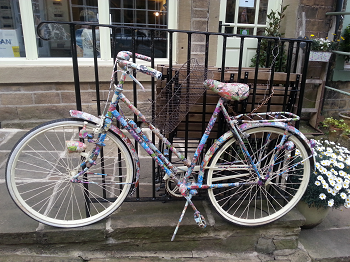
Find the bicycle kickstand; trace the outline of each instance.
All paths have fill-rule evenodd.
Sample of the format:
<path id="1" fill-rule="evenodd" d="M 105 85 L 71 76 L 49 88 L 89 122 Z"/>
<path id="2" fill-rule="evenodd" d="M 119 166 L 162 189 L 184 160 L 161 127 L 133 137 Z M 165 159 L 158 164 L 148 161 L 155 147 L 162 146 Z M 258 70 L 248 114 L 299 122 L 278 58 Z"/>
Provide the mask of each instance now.
<path id="1" fill-rule="evenodd" d="M 171 240 L 172 241 L 174 240 L 179 228 L 180 224 L 182 221 L 186 211 L 189 204 L 190 202 L 193 207 L 193 204 L 191 200 L 192 195 L 188 196 L 190 197 L 186 197 L 186 200 L 184 208 L 182 212 L 179 220 L 175 229 L 172 237 Z M 195 207 L 194 206 L 195 211 L 194 215 L 194 219 L 198 226 L 202 228 L 204 228 L 206 227 L 206 223 L 205 218 L 201 215 L 199 211 L 195 209 Z"/>

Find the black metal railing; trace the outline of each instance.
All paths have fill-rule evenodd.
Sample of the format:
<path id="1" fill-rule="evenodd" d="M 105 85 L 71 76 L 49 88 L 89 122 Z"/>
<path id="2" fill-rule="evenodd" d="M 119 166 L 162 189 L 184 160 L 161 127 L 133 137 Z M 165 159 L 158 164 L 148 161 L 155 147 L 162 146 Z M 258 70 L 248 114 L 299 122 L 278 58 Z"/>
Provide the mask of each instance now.
<path id="1" fill-rule="evenodd" d="M 247 100 L 228 105 L 237 113 L 250 112 L 260 104 L 262 93 L 268 96 L 275 90 L 274 98 L 278 98 L 278 103 L 271 98 L 262 109 L 268 111 L 288 111 L 301 115 L 311 42 L 307 40 L 244 35 L 237 35 L 224 33 L 191 31 L 137 27 L 118 26 L 97 24 L 53 22 L 49 21 L 40 23 L 37 31 L 41 38 L 48 40 L 52 36 L 47 31 L 50 24 L 69 26 L 71 38 L 70 43 L 70 49 L 73 65 L 73 70 L 77 110 L 82 110 L 82 103 L 80 91 L 79 66 L 77 52 L 77 44 L 75 34 L 77 26 L 88 25 L 92 31 L 92 36 L 96 97 L 97 114 L 101 115 L 100 81 L 98 67 L 98 58 L 96 30 L 103 27 L 108 27 L 111 31 L 111 38 L 112 58 L 115 59 L 117 53 L 122 50 L 128 50 L 134 53 L 139 52 L 152 57 L 151 68 L 156 66 L 154 58 L 158 53 L 158 57 L 168 53 L 168 64 L 162 66 L 167 68 L 163 77 L 163 81 L 169 81 L 174 75 L 176 69 L 174 53 L 174 44 L 175 38 L 185 35 L 187 40 L 187 47 L 183 48 L 187 60 L 199 55 L 192 52 L 193 42 L 193 35 L 204 35 L 205 40 L 202 44 L 205 50 L 201 56 L 205 68 L 216 73 L 218 80 L 229 82 L 243 82 L 249 84 L 251 88 L 251 95 Z M 183 138 L 185 156 L 188 156 L 187 152 L 190 147 L 191 139 L 199 139 L 195 135 L 191 135 L 191 126 L 193 122 L 188 114 L 184 122 L 184 130 L 177 129 L 168 136 L 170 140 Z M 227 56 L 227 40 L 231 37 L 240 38 L 238 68 L 226 67 L 226 59 L 234 59 Z M 257 39 L 255 61 L 254 67 L 249 68 L 243 68 L 244 46 L 247 39 Z M 209 65 L 210 48 L 218 49 L 216 46 L 209 46 L 212 38 L 222 38 L 222 53 L 216 55 L 221 57 L 221 65 L 217 68 Z M 156 200 L 159 188 L 163 188 L 162 173 L 153 162 L 152 189 L 151 198 Z M 202 109 L 199 120 L 200 128 L 197 133 L 203 133 L 206 127 L 206 117 L 213 112 L 206 109 L 210 103 L 210 97 L 206 93 L 201 100 Z M 152 77 L 151 82 L 152 91 L 151 98 L 155 102 L 156 96 L 156 82 Z M 137 107 L 137 87 L 134 81 L 133 86 L 133 104 Z M 223 127 L 224 121 L 219 120 L 216 137 L 226 130 Z M 148 30 L 148 36 L 140 35 L 140 30 Z M 261 50 L 263 41 L 267 42 L 267 49 Z M 262 57 L 266 57 L 263 66 L 269 70 L 261 68 Z M 139 191 L 135 197 L 140 198 Z M 301 68 L 301 72 L 297 72 L 297 68 Z M 128 32 L 125 36 L 122 32 Z M 152 135 L 153 141 L 155 141 L 154 135 Z M 265 78 L 260 77 L 265 74 Z M 299 123 L 295 123 L 297 128 Z M 161 190 L 158 194 L 163 194 Z"/>

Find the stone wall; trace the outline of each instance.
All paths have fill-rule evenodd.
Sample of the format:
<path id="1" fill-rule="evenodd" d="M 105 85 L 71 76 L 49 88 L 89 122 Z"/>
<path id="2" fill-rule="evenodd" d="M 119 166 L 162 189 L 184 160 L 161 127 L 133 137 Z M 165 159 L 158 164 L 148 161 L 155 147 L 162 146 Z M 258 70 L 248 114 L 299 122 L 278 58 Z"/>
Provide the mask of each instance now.
<path id="1" fill-rule="evenodd" d="M 30 128 L 47 121 L 61 118 L 70 117 L 69 110 L 76 109 L 76 98 L 75 94 L 74 83 L 53 83 L 7 84 L 0 84 L 0 120 L 2 128 Z M 82 110 L 92 114 L 97 115 L 96 93 L 95 83 L 91 82 L 87 83 L 83 82 L 80 86 L 81 90 Z M 137 98 L 139 107 L 142 111 L 150 106 L 147 100 L 151 98 L 150 82 L 143 82 L 146 89 L 144 93 L 138 86 L 137 89 Z M 100 82 L 100 92 L 101 100 L 105 100 L 108 96 L 109 82 Z M 124 93 L 129 100 L 133 102 L 133 87 L 130 81 L 124 85 L 125 91 Z M 124 107 L 125 116 L 131 116 L 131 114 Z M 101 102 L 101 110 L 104 109 L 105 103 Z"/>

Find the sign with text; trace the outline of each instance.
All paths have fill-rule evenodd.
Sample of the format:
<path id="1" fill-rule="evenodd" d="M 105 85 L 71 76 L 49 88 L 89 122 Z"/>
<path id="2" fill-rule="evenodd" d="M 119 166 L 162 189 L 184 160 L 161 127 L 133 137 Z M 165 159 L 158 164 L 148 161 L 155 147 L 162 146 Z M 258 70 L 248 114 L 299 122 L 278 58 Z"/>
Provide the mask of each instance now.
<path id="1" fill-rule="evenodd" d="M 1 29 L 0 32 L 0 57 L 20 57 L 19 46 L 16 30 Z"/>
<path id="2" fill-rule="evenodd" d="M 254 7 L 254 0 L 240 0 L 239 3 L 239 7 L 250 7 L 250 8 Z"/>

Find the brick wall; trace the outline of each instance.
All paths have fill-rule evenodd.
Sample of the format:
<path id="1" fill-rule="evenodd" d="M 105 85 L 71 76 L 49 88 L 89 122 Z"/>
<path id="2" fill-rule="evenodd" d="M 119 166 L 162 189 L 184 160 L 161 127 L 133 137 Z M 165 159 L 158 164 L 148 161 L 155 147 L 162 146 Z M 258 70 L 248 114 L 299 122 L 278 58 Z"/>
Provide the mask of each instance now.
<path id="1" fill-rule="evenodd" d="M 302 12 L 305 12 L 306 19 L 305 30 L 305 36 L 309 37 L 313 35 L 317 38 L 324 38 L 328 37 L 331 41 L 336 28 L 334 26 L 335 20 L 335 16 L 329 16 L 325 14 L 328 12 L 334 12 L 336 9 L 336 0 L 300 0 L 298 14 L 299 28 L 301 25 L 301 16 Z M 346 110 L 350 110 L 350 97 L 343 94 L 325 89 L 322 111 L 321 115 L 324 117 L 332 116 L 338 118 L 338 112 Z M 332 76 L 332 71 L 335 60 L 335 55 L 333 55 L 329 64 L 330 68 L 327 79 L 326 85 L 348 92 L 350 92 L 350 86 L 349 82 L 331 82 Z M 306 84 L 305 97 L 303 107 L 311 107 L 315 104 L 318 85 Z M 315 79 L 320 78 L 320 75 L 322 64 L 317 62 L 310 62 L 308 69 L 308 78 L 312 78 Z"/>
<path id="2" fill-rule="evenodd" d="M 327 12 L 335 11 L 336 5 L 336 0 L 300 0 L 299 11 L 298 10 L 299 16 L 299 22 L 301 22 L 301 12 L 305 12 L 306 19 L 305 36 L 310 37 L 311 34 L 315 35 L 318 39 L 320 37 L 324 38 L 328 36 L 328 32 L 331 28 L 334 17 L 330 16 L 326 16 Z"/>
<path id="3" fill-rule="evenodd" d="M 14 128 L 30 128 L 35 126 L 40 123 L 55 119 L 70 117 L 69 110 L 76 109 L 76 102 L 74 87 L 74 83 L 31 83 L 29 84 L 0 84 L 0 117 L 1 127 Z M 91 83 L 81 83 L 81 95 L 83 111 L 88 112 L 97 116 L 97 106 L 95 101 L 96 97 L 95 84 Z M 150 86 L 149 82 L 142 82 L 147 90 L 144 92 L 137 87 L 137 98 L 140 109 L 143 110 L 149 107 L 147 100 L 151 98 Z M 133 88 L 131 82 L 127 82 L 124 86 L 125 90 L 124 94 L 128 97 L 129 100 L 133 101 Z M 109 83 L 100 83 L 100 92 L 101 100 L 107 98 L 109 86 Z M 126 116 L 131 116 L 125 108 L 124 111 Z M 105 103 L 103 102 L 100 107 L 103 110 Z"/>

